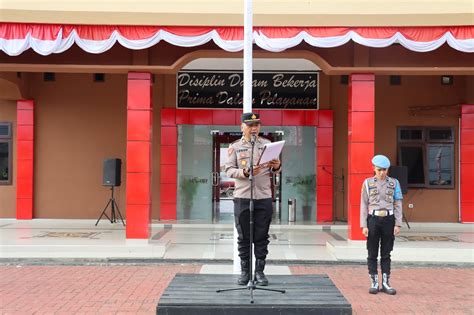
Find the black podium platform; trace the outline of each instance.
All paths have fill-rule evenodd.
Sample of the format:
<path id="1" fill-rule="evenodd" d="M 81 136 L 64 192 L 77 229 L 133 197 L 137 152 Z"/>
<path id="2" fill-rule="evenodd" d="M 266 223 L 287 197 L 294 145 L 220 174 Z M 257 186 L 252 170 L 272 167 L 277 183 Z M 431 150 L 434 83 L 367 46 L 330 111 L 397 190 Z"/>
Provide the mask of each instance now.
<path id="1" fill-rule="evenodd" d="M 250 304 L 250 294 L 249 290 L 222 292 L 217 294 L 216 290 L 220 289 L 236 287 L 237 275 L 184 274 L 177 274 L 160 298 L 156 310 L 157 315 L 224 314 L 228 315 L 255 314 L 261 315 L 272 314 L 293 314 L 297 315 L 312 314 L 352 314 L 351 306 L 327 275 L 278 276 L 274 275 L 268 276 L 271 285 L 267 288 L 286 289 L 286 294 L 258 290 L 254 291 L 255 304 Z"/>

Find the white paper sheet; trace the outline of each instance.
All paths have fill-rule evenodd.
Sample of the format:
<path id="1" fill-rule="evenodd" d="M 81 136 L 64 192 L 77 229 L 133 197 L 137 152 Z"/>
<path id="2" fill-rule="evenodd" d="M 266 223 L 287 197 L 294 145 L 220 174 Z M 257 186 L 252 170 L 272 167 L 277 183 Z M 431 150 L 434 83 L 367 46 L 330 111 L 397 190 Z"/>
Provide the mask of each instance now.
<path id="1" fill-rule="evenodd" d="M 286 140 L 282 140 L 282 141 L 273 142 L 265 145 L 265 147 L 259 160 L 258 165 L 261 165 L 266 163 L 274 159 L 278 159 L 284 145 L 285 141 Z"/>

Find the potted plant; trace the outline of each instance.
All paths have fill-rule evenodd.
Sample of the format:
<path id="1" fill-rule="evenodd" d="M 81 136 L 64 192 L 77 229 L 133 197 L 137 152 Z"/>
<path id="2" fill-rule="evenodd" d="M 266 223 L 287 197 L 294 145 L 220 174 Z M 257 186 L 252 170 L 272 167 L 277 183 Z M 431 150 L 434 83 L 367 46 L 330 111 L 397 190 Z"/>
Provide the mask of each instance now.
<path id="1" fill-rule="evenodd" d="M 184 219 L 190 219 L 191 211 L 193 204 L 194 197 L 197 191 L 198 186 L 198 182 L 195 177 L 185 176 L 183 176 L 180 184 L 181 194 L 181 199 L 184 212 Z"/>
<path id="2" fill-rule="evenodd" d="M 296 177 L 294 186 L 295 185 L 297 193 L 302 201 L 302 205 L 303 221 L 309 221 L 311 218 L 311 213 L 313 208 L 313 204 L 315 200 L 315 175 L 314 174 L 310 175 L 300 175 Z"/>

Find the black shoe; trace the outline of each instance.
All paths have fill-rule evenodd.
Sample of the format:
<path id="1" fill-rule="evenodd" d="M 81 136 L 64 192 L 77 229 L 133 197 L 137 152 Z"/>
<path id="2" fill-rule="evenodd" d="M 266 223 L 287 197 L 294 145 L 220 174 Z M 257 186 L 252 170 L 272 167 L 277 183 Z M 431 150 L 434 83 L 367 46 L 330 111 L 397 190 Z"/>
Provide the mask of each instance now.
<path id="1" fill-rule="evenodd" d="M 374 275 L 370 275 L 371 283 L 369 290 L 369 293 L 372 294 L 377 294 L 379 291 L 378 275 L 376 274 Z"/>
<path id="2" fill-rule="evenodd" d="M 386 293 L 390 295 L 394 295 L 396 294 L 396 290 L 390 286 L 389 281 L 390 276 L 388 274 L 384 273 L 383 272 L 382 286 L 381 291 Z"/>
<path id="3" fill-rule="evenodd" d="M 240 285 L 247 285 L 250 279 L 249 266 L 249 261 L 247 260 L 241 260 L 241 274 L 238 279 L 237 284 Z"/>
<path id="4" fill-rule="evenodd" d="M 268 286 L 268 280 L 263 271 L 264 271 L 265 265 L 265 260 L 261 259 L 257 259 L 256 262 L 255 279 L 256 285 L 264 286 Z"/>

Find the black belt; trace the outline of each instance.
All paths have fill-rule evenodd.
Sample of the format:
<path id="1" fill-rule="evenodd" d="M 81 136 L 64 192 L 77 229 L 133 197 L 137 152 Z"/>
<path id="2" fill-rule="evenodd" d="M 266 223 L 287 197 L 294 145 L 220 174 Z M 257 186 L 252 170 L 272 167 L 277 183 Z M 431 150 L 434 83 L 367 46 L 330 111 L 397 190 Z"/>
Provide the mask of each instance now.
<path id="1" fill-rule="evenodd" d="M 379 210 L 374 210 L 370 213 L 374 216 L 385 217 L 389 215 L 393 215 L 393 211 L 392 210 L 388 210 L 383 209 Z"/>

